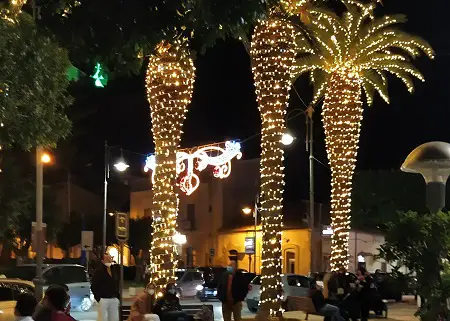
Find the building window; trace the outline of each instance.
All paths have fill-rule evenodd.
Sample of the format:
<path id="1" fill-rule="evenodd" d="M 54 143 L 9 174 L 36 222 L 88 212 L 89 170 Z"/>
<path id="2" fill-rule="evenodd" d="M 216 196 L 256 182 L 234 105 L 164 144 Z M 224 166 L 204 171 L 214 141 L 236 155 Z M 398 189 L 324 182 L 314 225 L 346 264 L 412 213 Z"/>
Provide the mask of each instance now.
<path id="1" fill-rule="evenodd" d="M 195 204 L 187 204 L 187 219 L 190 223 L 190 228 L 191 230 L 195 230 L 196 228 L 195 207 Z"/>
<path id="2" fill-rule="evenodd" d="M 387 272 L 387 263 L 386 262 L 382 262 L 381 265 L 381 271 L 383 272 Z"/>

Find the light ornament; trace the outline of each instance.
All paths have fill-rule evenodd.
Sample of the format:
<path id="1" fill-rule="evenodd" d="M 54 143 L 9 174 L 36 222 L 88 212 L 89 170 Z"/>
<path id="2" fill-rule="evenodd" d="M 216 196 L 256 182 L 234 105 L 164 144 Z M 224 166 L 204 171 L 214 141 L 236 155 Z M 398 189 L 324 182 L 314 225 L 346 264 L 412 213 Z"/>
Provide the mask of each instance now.
<path id="1" fill-rule="evenodd" d="M 423 75 L 409 62 L 409 56 L 415 58 L 423 52 L 430 58 L 434 58 L 434 52 L 427 42 L 392 27 L 406 20 L 403 15 L 386 16 L 379 18 L 374 18 L 375 3 L 363 4 L 355 0 L 343 0 L 351 10 L 344 13 L 342 17 L 317 11 L 312 14 L 311 23 L 303 28 L 303 38 L 299 38 L 299 45 L 304 47 L 304 54 L 297 64 L 297 74 L 308 73 L 314 86 L 313 105 L 325 96 L 322 115 L 325 130 L 327 151 L 331 172 L 331 204 L 332 230 L 331 269 L 335 271 L 341 268 L 348 268 L 349 260 L 348 248 L 351 213 L 351 201 L 352 179 L 355 168 L 363 110 L 361 97 L 364 92 L 367 103 L 371 105 L 376 91 L 389 104 L 389 98 L 387 88 L 387 73 L 392 74 L 404 82 L 409 92 L 413 92 L 414 86 L 411 76 L 424 81 Z"/>
<path id="2" fill-rule="evenodd" d="M 178 198 L 174 190 L 177 174 L 177 151 L 181 140 L 182 128 L 188 105 L 191 99 L 195 77 L 195 70 L 192 59 L 189 57 L 187 44 L 177 39 L 170 47 L 166 41 L 156 49 L 164 47 L 168 50 L 157 50 L 157 53 L 149 58 L 146 80 L 147 95 L 151 108 L 152 130 L 155 147 L 155 156 L 156 164 L 154 172 L 152 221 L 153 233 L 150 255 L 151 269 L 151 281 L 156 284 L 158 296 L 167 283 L 176 281 L 175 272 L 177 265 L 175 237 L 177 224 Z"/>
<path id="3" fill-rule="evenodd" d="M 179 185 L 181 190 L 187 195 L 191 195 L 198 187 L 200 183 L 200 178 L 193 170 L 200 172 L 210 166 L 214 167 L 213 173 L 214 177 L 222 179 L 228 177 L 231 172 L 231 160 L 234 158 L 239 159 L 242 157 L 241 146 L 240 142 L 231 141 L 227 141 L 224 148 L 217 145 L 209 145 L 196 148 L 193 152 L 181 150 L 177 152 L 177 176 L 182 175 Z M 152 169 L 152 183 L 155 181 L 154 177 L 156 165 L 156 159 L 154 155 L 149 155 L 146 160 L 146 163 L 144 169 L 145 173 Z"/>
<path id="4" fill-rule="evenodd" d="M 261 275 L 262 283 L 258 314 L 262 316 L 269 315 L 281 316 L 282 312 L 281 301 L 283 297 L 282 272 L 282 254 L 281 247 L 283 223 L 282 208 L 282 199 L 284 184 L 283 147 L 281 139 L 285 130 L 285 115 L 289 99 L 289 91 L 292 83 L 296 54 L 299 49 L 296 45 L 295 39 L 298 34 L 290 23 L 279 17 L 279 10 L 274 9 L 267 20 L 260 21 L 255 29 L 251 45 L 252 69 L 255 83 L 257 99 L 262 122 L 261 154 L 260 167 L 260 179 L 261 185 L 259 210 L 261 214 L 262 228 L 262 244 Z"/>
<path id="5" fill-rule="evenodd" d="M 4 8 L 0 9 L 0 18 L 3 19 L 7 20 L 13 23 L 15 23 L 18 16 L 22 11 L 22 7 L 26 4 L 27 0 L 10 0 L 8 5 Z"/>

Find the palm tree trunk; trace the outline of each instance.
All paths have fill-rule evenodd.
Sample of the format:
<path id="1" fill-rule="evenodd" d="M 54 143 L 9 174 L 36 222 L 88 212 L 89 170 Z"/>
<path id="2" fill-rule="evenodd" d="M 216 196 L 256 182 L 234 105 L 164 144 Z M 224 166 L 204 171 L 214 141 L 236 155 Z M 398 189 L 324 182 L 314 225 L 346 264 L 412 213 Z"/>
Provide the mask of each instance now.
<path id="1" fill-rule="evenodd" d="M 327 152 L 331 170 L 331 214 L 333 234 L 332 238 L 331 261 L 331 270 L 335 271 L 341 268 L 348 269 L 349 259 L 348 247 L 351 213 L 351 202 L 352 180 L 355 167 L 362 117 L 361 87 L 359 77 L 351 73 L 344 71 L 335 73 L 330 77 L 329 88 L 325 98 L 322 115 L 325 131 Z"/>
<path id="2" fill-rule="evenodd" d="M 284 182 L 283 165 L 283 153 L 281 138 L 285 128 L 285 115 L 290 93 L 292 70 L 295 60 L 295 32 L 292 26 L 286 22 L 273 17 L 261 22 L 255 29 L 251 46 L 252 65 L 257 97 L 262 123 L 261 155 L 260 166 L 261 181 L 260 210 L 262 221 L 262 264 L 261 268 L 262 282 L 262 289 L 258 318 L 264 318 L 270 315 L 281 315 L 281 297 L 282 285 L 281 281 L 282 265 L 282 253 L 281 249 L 282 235 L 282 199 Z"/>
<path id="3" fill-rule="evenodd" d="M 175 282 L 175 276 L 174 271 L 177 266 L 177 262 L 173 237 L 177 227 L 176 223 L 178 206 L 178 199 L 174 190 L 176 183 L 176 154 L 181 138 L 183 121 L 192 95 L 195 72 L 192 60 L 187 56 L 187 48 L 178 42 L 171 46 L 163 43 L 159 47 L 157 55 L 151 57 L 149 62 L 146 81 L 148 98 L 151 108 L 152 128 L 157 166 L 154 172 L 152 221 L 153 233 L 151 252 L 152 280 L 160 290 L 169 282 Z"/>

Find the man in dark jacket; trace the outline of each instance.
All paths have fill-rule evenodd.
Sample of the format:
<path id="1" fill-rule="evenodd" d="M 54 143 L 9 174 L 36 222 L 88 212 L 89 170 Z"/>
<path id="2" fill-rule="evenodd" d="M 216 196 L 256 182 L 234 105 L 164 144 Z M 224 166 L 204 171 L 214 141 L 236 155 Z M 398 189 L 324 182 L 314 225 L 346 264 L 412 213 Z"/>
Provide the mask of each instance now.
<path id="1" fill-rule="evenodd" d="M 248 292 L 248 283 L 245 277 L 241 272 L 237 270 L 237 251 L 232 250 L 229 257 L 230 261 L 230 265 L 227 267 L 227 271 L 222 274 L 218 284 L 218 298 L 222 303 L 222 312 L 224 321 L 231 321 L 233 315 L 234 321 L 241 321 L 242 302 L 245 298 Z"/>
<path id="2" fill-rule="evenodd" d="M 98 311 L 99 315 L 98 321 L 119 321 L 119 294 L 118 279 L 111 268 L 112 264 L 112 257 L 108 254 L 105 253 L 103 257 L 102 263 L 94 273 L 92 280 L 91 290 L 96 300 L 99 304 Z"/>

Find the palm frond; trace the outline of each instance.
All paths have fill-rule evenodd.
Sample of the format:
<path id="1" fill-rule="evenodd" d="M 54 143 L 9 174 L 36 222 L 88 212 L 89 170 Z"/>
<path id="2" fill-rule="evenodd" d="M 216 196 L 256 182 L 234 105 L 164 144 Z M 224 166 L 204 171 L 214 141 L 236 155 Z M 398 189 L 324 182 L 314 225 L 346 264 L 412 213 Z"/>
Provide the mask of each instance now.
<path id="1" fill-rule="evenodd" d="M 394 61 L 396 62 L 388 61 L 378 61 L 373 63 L 371 69 L 376 70 L 376 69 L 381 70 L 389 71 L 389 69 L 394 68 L 402 70 L 408 74 L 422 81 L 426 81 L 425 80 L 421 72 L 415 67 L 410 63 L 406 62 Z"/>
<path id="2" fill-rule="evenodd" d="M 409 93 L 413 93 L 415 88 L 414 87 L 414 83 L 408 72 L 399 68 L 393 67 L 388 67 L 390 68 L 385 68 L 385 70 L 398 78 L 405 84 Z"/>
<path id="3" fill-rule="evenodd" d="M 325 71 L 318 69 L 316 69 L 311 72 L 310 77 L 312 79 L 310 79 L 313 84 L 313 93 L 312 104 L 316 104 L 325 93 L 329 79 L 329 73 L 328 75 Z"/>
<path id="4" fill-rule="evenodd" d="M 362 75 L 363 79 L 371 84 L 387 104 L 389 104 L 389 98 L 387 86 L 387 82 L 384 82 L 383 78 L 377 73 L 372 70 L 367 70 L 362 73 Z"/>
<path id="5" fill-rule="evenodd" d="M 366 99 L 368 105 L 371 106 L 373 105 L 373 101 L 375 92 L 375 88 L 370 82 L 363 78 L 362 85 L 362 87 L 364 91 Z"/>

